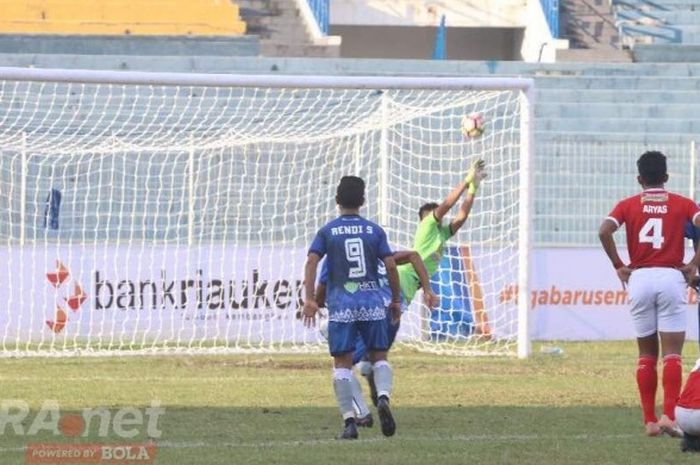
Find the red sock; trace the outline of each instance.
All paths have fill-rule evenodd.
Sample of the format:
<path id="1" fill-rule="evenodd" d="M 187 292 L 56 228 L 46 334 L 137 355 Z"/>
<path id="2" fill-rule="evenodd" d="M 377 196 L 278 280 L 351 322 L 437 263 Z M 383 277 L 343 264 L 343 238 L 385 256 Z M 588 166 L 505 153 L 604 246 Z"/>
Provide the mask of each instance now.
<path id="1" fill-rule="evenodd" d="M 655 422 L 658 420 L 655 413 L 655 404 L 657 385 L 657 359 L 649 356 L 643 356 L 639 358 L 636 376 L 644 419 L 644 423 Z"/>
<path id="2" fill-rule="evenodd" d="M 677 401 L 679 397 L 682 385 L 682 369 L 681 356 L 677 354 L 671 354 L 665 356 L 663 360 L 663 376 L 662 374 L 664 394 L 663 412 L 670 420 L 675 420 L 675 409 Z"/>

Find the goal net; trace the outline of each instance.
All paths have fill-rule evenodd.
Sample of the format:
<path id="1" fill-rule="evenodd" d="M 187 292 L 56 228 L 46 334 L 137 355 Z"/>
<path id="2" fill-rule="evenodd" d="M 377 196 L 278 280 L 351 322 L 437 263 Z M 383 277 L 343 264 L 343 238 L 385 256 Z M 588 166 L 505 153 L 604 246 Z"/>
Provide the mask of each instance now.
<path id="1" fill-rule="evenodd" d="M 529 194 L 530 112 L 528 80 L 228 76 L 12 69 L 0 69 L 0 293 L 6 309 L 0 313 L 0 351 L 1 355 L 108 354 L 187 352 L 296 352 L 325 350 L 319 331 L 304 328 L 298 317 L 302 295 L 302 276 L 306 250 L 317 229 L 336 215 L 333 190 L 342 175 L 355 174 L 366 179 L 368 190 L 363 215 L 384 225 L 395 249 L 411 248 L 421 203 L 441 201 L 464 176 L 472 159 L 484 157 L 489 173 L 466 225 L 450 240 L 439 271 L 431 278 L 442 299 L 438 309 L 424 308 L 418 296 L 404 316 L 398 342 L 424 350 L 460 354 L 527 354 L 527 299 L 517 298 L 527 292 Z M 484 116 L 485 135 L 470 140 L 461 133 L 461 118 L 474 112 Z"/>

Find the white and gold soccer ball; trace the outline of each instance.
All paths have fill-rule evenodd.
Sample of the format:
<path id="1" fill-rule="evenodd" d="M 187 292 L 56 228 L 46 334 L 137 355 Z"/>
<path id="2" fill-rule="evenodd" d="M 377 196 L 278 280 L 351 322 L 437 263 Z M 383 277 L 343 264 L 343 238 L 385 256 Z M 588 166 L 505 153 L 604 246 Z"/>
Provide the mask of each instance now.
<path id="1" fill-rule="evenodd" d="M 462 119 L 461 126 L 461 130 L 464 136 L 472 138 L 480 137 L 484 132 L 484 121 L 482 115 L 475 113 L 471 113 L 473 114 L 465 115 Z"/>

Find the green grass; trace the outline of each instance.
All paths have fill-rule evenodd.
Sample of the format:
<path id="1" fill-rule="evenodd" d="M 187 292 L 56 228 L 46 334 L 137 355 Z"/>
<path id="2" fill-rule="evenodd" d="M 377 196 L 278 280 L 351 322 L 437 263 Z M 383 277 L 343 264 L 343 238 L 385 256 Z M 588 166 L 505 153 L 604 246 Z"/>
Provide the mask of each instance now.
<path id="1" fill-rule="evenodd" d="M 90 407 L 148 406 L 155 398 L 167 409 L 161 420 L 162 435 L 156 463 L 165 465 L 272 464 L 517 464 L 673 464 L 696 463 L 700 457 L 689 457 L 679 452 L 677 439 L 643 437 L 634 378 L 636 351 L 634 343 L 563 343 L 564 356 L 540 355 L 537 345 L 530 359 L 483 358 L 471 359 L 434 356 L 399 349 L 391 356 L 395 370 L 394 410 L 398 425 L 397 436 L 385 440 L 377 427 L 362 431 L 358 442 L 342 443 L 333 440 L 341 425 L 332 395 L 329 358 L 325 356 L 233 356 L 18 359 L 0 360 L 0 399 L 24 399 L 36 410 L 47 399 L 57 400 L 63 412 Z M 0 464 L 24 464 L 23 447 L 30 442 L 68 442 L 64 437 L 41 434 L 35 437 L 17 436 L 8 429 L 0 438 Z M 685 358 L 686 372 L 698 355 L 696 342 L 688 342 Z M 124 442 L 116 438 L 89 437 L 81 442 Z"/>

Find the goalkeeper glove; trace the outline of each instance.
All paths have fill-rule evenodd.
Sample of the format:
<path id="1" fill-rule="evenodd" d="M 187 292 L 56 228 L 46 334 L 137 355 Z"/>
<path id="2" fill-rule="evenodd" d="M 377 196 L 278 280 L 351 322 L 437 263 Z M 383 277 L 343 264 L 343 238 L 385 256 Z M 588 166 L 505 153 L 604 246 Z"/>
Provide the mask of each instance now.
<path id="1" fill-rule="evenodd" d="M 468 186 L 468 192 L 473 195 L 475 195 L 477 191 L 481 181 L 487 176 L 485 169 L 485 161 L 481 159 L 478 159 L 473 162 L 471 167 L 465 179 L 465 182 Z"/>
<path id="2" fill-rule="evenodd" d="M 485 161 L 482 159 L 477 159 L 472 162 L 464 181 L 467 185 L 471 184 L 474 179 L 475 174 L 477 170 L 483 170 L 485 167 Z"/>

